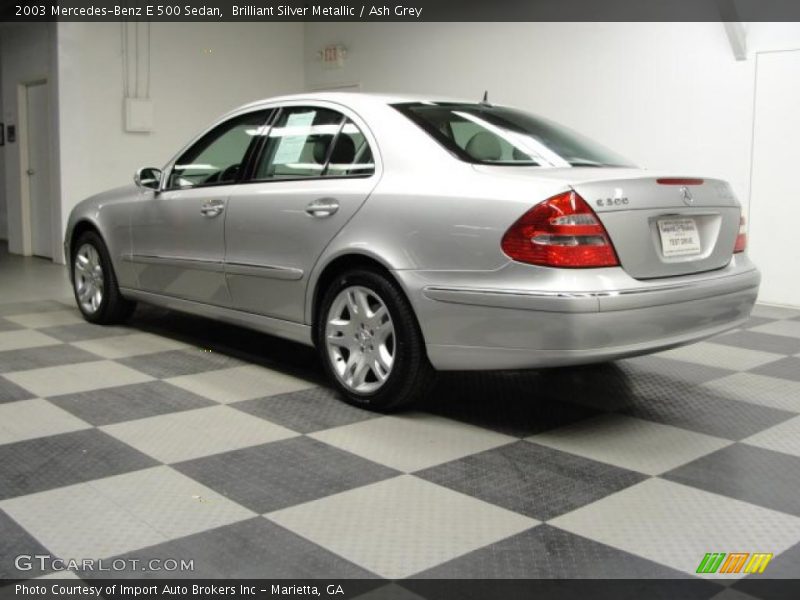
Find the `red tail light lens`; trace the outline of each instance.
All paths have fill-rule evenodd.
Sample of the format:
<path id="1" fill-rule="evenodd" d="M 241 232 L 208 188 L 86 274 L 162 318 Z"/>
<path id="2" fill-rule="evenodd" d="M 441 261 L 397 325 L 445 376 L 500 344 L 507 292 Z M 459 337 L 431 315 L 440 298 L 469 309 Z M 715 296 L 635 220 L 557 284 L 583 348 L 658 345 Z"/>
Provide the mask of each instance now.
<path id="1" fill-rule="evenodd" d="M 744 252 L 746 248 L 747 244 L 746 221 L 744 216 L 740 216 L 740 222 L 739 229 L 734 248 L 734 253 Z"/>
<path id="2" fill-rule="evenodd" d="M 580 268 L 618 266 L 619 262 L 612 244 L 605 229 L 590 206 L 576 192 L 565 192 L 534 206 L 510 227 L 502 239 L 502 249 L 509 257 L 520 262 L 553 267 Z"/>

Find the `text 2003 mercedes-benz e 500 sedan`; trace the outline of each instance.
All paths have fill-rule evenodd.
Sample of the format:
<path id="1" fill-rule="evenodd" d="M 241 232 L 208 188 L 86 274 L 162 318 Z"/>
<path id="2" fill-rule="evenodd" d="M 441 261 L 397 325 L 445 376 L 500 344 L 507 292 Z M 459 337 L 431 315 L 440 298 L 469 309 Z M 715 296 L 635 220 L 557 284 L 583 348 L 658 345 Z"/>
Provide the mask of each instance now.
<path id="1" fill-rule="evenodd" d="M 741 209 L 727 182 L 638 170 L 608 150 L 556 124 L 520 110 L 483 103 L 341 93 L 325 93 L 269 99 L 239 108 L 205 130 L 162 169 L 144 168 L 136 172 L 135 185 L 100 194 L 81 202 L 71 213 L 65 240 L 76 300 L 87 321 L 108 324 L 128 316 L 136 300 L 216 318 L 316 346 L 329 375 L 347 401 L 376 409 L 389 409 L 409 401 L 430 384 L 434 370 L 520 369 L 605 361 L 686 344 L 737 326 L 749 316 L 761 277 L 744 252 L 746 239 Z"/>

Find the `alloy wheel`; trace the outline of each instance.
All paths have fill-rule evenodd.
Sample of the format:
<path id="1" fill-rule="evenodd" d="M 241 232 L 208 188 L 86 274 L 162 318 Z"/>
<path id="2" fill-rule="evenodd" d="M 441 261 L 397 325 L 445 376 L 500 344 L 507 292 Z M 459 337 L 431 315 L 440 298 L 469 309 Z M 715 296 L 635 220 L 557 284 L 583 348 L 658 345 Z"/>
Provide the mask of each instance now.
<path id="1" fill-rule="evenodd" d="M 341 290 L 332 303 L 326 320 L 325 341 L 328 358 L 338 379 L 348 389 L 360 394 L 370 394 L 382 387 L 391 374 L 396 355 L 396 346 L 394 326 L 386 304 L 373 290 L 362 286 L 351 286 Z"/>
<path id="2" fill-rule="evenodd" d="M 93 245 L 86 243 L 81 246 L 76 253 L 74 261 L 74 284 L 77 297 L 81 307 L 86 314 L 93 314 L 98 311 L 103 301 L 104 287 L 104 274 L 99 253 Z"/>

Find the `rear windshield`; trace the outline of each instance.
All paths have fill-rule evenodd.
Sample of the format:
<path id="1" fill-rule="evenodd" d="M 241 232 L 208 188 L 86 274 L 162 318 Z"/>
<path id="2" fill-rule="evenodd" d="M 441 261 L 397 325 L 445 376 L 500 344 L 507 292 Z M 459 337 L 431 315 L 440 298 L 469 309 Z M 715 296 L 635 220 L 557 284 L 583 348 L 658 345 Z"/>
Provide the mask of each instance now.
<path id="1" fill-rule="evenodd" d="M 461 159 L 472 163 L 521 166 L 560 167 L 633 167 L 629 161 L 587 138 L 556 123 L 516 109 L 480 104 L 422 102 L 395 104 L 395 108 L 422 128 L 448 150 Z"/>

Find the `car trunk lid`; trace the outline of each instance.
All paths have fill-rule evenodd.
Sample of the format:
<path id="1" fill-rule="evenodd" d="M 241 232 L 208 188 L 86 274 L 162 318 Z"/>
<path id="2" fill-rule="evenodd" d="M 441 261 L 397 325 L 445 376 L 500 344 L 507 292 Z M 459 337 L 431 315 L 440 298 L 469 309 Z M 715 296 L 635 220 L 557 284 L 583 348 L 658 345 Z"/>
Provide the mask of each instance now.
<path id="1" fill-rule="evenodd" d="M 740 208 L 730 187 L 726 182 L 715 179 L 647 175 L 646 177 L 588 181 L 571 184 L 572 188 L 589 203 L 602 222 L 615 248 L 622 267 L 634 278 L 643 279 L 684 275 L 722 268 L 729 263 L 739 231 L 740 219 Z"/>
<path id="2" fill-rule="evenodd" d="M 722 268 L 730 262 L 740 225 L 740 207 L 729 185 L 720 179 L 676 176 L 635 169 L 583 168 L 544 169 L 540 168 L 479 166 L 477 170 L 503 176 L 523 179 L 552 180 L 555 190 L 569 188 L 577 192 L 595 212 L 605 228 L 618 256 L 621 266 L 635 279 L 648 279 L 684 275 Z"/>

